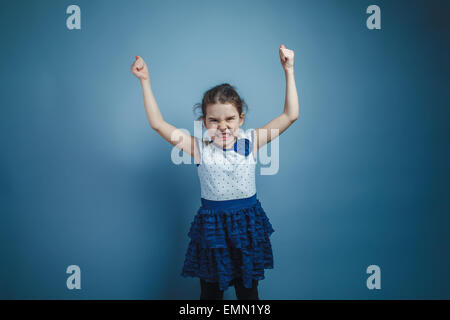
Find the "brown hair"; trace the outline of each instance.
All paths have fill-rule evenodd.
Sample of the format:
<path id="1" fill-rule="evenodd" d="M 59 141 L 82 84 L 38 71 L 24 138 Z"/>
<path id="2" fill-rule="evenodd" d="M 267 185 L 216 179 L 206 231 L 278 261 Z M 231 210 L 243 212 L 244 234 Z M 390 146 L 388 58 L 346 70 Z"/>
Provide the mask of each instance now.
<path id="1" fill-rule="evenodd" d="M 203 96 L 202 103 L 195 103 L 194 111 L 201 108 L 201 115 L 196 119 L 199 120 L 206 116 L 206 109 L 209 104 L 221 103 L 224 104 L 229 103 L 235 106 L 240 116 L 242 112 L 246 113 L 248 107 L 244 100 L 238 94 L 234 87 L 227 83 L 223 83 L 212 88 L 206 91 Z"/>

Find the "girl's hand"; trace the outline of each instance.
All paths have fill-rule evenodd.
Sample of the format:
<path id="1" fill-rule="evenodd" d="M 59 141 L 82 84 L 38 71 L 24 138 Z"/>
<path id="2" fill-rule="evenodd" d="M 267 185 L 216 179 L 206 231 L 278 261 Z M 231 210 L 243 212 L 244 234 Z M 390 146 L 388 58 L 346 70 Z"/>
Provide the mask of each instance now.
<path id="1" fill-rule="evenodd" d="M 138 79 L 143 80 L 148 80 L 149 78 L 149 72 L 147 66 L 145 62 L 140 56 L 136 56 L 136 60 L 135 61 L 131 67 L 131 71 Z"/>
<path id="2" fill-rule="evenodd" d="M 289 71 L 293 71 L 294 67 L 294 51 L 288 49 L 282 44 L 279 49 L 280 61 L 285 72 Z"/>

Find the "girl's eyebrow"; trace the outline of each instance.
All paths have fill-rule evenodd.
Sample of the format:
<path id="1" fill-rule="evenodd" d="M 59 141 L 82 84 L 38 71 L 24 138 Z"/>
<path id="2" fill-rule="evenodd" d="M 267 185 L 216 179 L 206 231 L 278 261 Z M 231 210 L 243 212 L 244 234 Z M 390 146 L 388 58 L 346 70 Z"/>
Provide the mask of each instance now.
<path id="1" fill-rule="evenodd" d="M 236 116 L 234 115 L 230 115 L 232 116 L 228 116 L 227 118 L 232 118 Z M 207 117 L 210 119 L 214 119 L 215 121 L 215 118 L 214 118 L 210 116 L 211 117 Z"/>

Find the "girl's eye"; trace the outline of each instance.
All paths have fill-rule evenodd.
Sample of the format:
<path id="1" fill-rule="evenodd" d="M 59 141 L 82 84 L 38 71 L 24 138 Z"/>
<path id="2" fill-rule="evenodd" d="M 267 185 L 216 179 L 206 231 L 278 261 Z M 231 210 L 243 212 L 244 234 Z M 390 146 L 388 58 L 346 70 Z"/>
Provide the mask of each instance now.
<path id="1" fill-rule="evenodd" d="M 216 122 L 218 121 L 214 119 L 210 119 L 211 122 Z M 233 120 L 236 118 L 232 117 L 234 118 L 229 118 L 226 120 Z"/>

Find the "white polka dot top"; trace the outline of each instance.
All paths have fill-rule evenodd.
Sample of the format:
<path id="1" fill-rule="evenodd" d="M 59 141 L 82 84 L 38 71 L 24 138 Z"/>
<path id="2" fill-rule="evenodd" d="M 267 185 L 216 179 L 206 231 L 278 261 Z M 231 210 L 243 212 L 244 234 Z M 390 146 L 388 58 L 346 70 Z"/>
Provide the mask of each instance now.
<path id="1" fill-rule="evenodd" d="M 237 140 L 235 142 L 233 148 L 225 149 L 215 144 L 212 140 L 202 139 L 195 137 L 196 146 L 198 149 L 200 157 L 200 163 L 196 163 L 201 187 L 201 197 L 205 199 L 217 201 L 252 197 L 256 192 L 255 172 L 256 164 L 256 157 L 253 153 L 254 129 L 251 129 L 246 132 L 240 128 Z"/>

